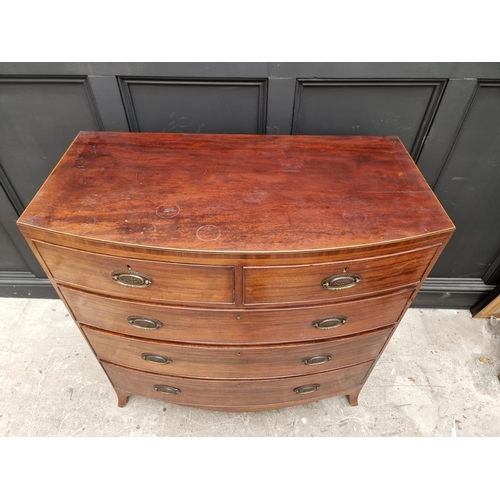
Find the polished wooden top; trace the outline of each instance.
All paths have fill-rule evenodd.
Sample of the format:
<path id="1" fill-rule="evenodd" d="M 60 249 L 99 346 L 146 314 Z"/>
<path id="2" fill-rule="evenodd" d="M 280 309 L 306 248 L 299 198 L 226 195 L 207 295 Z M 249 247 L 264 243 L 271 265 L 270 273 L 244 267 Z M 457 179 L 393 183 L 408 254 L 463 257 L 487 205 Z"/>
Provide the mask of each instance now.
<path id="1" fill-rule="evenodd" d="M 237 135 L 81 132 L 75 140 L 19 220 L 19 224 L 101 241 L 168 249 L 220 252 L 282 252 L 331 249 L 385 243 L 453 230 L 453 225 L 412 160 L 397 137 Z"/>

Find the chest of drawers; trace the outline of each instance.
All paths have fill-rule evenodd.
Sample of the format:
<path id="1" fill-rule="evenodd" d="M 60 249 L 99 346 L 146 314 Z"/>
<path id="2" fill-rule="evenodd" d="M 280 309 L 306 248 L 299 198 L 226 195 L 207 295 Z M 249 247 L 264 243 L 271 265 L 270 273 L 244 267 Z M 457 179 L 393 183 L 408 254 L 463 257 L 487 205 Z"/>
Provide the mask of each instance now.
<path id="1" fill-rule="evenodd" d="M 110 380 L 123 407 L 132 394 L 195 407 L 226 411 L 252 411 L 290 406 L 346 394 L 352 406 L 357 404 L 359 393 L 398 324 L 455 228 L 400 142 L 396 137 L 265 136 L 80 132 L 17 223 Z"/>

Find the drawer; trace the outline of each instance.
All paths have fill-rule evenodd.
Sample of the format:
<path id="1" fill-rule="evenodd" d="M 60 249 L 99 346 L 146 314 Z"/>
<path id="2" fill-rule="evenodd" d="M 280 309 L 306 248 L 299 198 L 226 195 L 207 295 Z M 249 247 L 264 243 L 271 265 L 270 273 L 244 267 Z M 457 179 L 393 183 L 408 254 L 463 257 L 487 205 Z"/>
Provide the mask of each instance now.
<path id="1" fill-rule="evenodd" d="M 288 266 L 244 267 L 244 304 L 255 304 L 325 302 L 340 298 L 366 294 L 418 283 L 440 245 L 418 250 L 382 257 L 322 264 Z"/>
<path id="2" fill-rule="evenodd" d="M 230 266 L 220 266 L 177 264 L 126 258 L 120 258 L 61 247 L 36 241 L 36 246 L 53 276 L 58 281 L 117 296 L 156 301 L 210 303 L 234 303 L 234 269 Z M 123 273 L 112 278 L 112 274 L 116 271 Z"/>
<path id="3" fill-rule="evenodd" d="M 391 334 L 393 327 L 334 340 L 295 344 L 285 344 L 270 346 L 210 346 L 182 345 L 164 342 L 143 340 L 105 332 L 87 327 L 83 327 L 83 331 L 98 357 L 102 360 L 141 370 L 170 375 L 213 378 L 264 378 L 294 376 L 334 369 L 360 363 L 377 357 Z"/>
<path id="4" fill-rule="evenodd" d="M 296 377 L 254 380 L 221 380 L 174 377 L 133 370 L 105 362 L 101 363 L 115 388 L 139 395 L 177 404 L 229 411 L 248 411 L 300 404 L 336 395 L 346 394 L 354 388 L 361 386 L 373 363 L 370 361 L 341 369 Z"/>
<path id="5" fill-rule="evenodd" d="M 196 343 L 229 344 L 254 344 L 281 343 L 338 337 L 386 326 L 397 321 L 414 290 L 404 290 L 378 297 L 322 306 L 295 308 L 241 310 L 237 309 L 227 310 L 193 308 L 150 304 L 105 297 L 60 286 L 60 290 L 77 320 L 81 323 L 108 331 L 151 339 Z M 142 322 L 133 318 L 145 318 Z"/>

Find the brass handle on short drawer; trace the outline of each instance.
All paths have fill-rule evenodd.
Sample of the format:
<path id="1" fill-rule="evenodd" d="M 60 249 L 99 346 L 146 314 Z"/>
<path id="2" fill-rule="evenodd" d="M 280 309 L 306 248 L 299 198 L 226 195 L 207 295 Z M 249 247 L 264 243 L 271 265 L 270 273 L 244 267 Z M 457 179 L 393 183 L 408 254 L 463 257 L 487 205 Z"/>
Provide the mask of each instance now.
<path id="1" fill-rule="evenodd" d="M 142 273 L 136 271 L 128 270 L 117 270 L 112 272 L 111 276 L 114 281 L 122 285 L 135 288 L 145 288 L 151 285 L 153 282 L 152 278 Z"/>
<path id="2" fill-rule="evenodd" d="M 342 273 L 325 278 L 322 282 L 323 287 L 328 290 L 342 290 L 350 288 L 356 286 L 361 280 L 361 276 L 358 274 L 350 274 Z"/>
<path id="3" fill-rule="evenodd" d="M 347 322 L 347 317 L 343 316 L 333 316 L 317 320 L 312 323 L 312 326 L 318 329 L 324 330 L 337 328 L 341 326 Z"/>
<path id="4" fill-rule="evenodd" d="M 136 316 L 130 316 L 126 319 L 133 327 L 149 330 L 155 330 L 160 328 L 163 326 L 162 322 L 156 319 L 152 318 Z"/>
<path id="5" fill-rule="evenodd" d="M 320 384 L 311 384 L 309 385 L 305 385 L 294 389 L 294 392 L 298 394 L 307 394 L 312 393 L 320 389 Z"/>
<path id="6" fill-rule="evenodd" d="M 160 392 L 166 394 L 176 395 L 181 393 L 181 390 L 175 387 L 169 386 L 155 385 L 154 388 L 155 391 Z"/>
<path id="7" fill-rule="evenodd" d="M 154 354 L 147 353 L 143 353 L 141 356 L 142 359 L 146 361 L 154 364 L 163 365 L 169 364 L 173 362 L 174 361 L 170 358 L 165 356 Z"/>
<path id="8" fill-rule="evenodd" d="M 332 356 L 328 354 L 321 354 L 319 355 L 315 355 L 302 359 L 302 363 L 306 365 L 311 366 L 321 365 L 326 363 L 332 359 Z"/>

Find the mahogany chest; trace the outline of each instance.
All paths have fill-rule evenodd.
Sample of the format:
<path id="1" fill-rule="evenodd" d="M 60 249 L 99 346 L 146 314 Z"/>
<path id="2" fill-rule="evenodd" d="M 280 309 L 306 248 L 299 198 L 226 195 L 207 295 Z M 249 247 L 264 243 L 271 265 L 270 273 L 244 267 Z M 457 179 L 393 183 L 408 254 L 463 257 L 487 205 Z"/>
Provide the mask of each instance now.
<path id="1" fill-rule="evenodd" d="M 132 394 L 188 406 L 225 411 L 252 411 L 296 405 L 339 395 L 347 395 L 351 405 L 356 405 L 359 393 L 407 308 L 455 229 L 398 137 L 274 136 L 80 132 L 17 223 L 101 365 L 118 395 L 118 406 L 124 406 Z"/>

